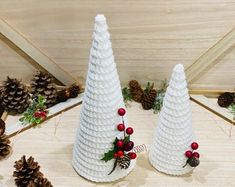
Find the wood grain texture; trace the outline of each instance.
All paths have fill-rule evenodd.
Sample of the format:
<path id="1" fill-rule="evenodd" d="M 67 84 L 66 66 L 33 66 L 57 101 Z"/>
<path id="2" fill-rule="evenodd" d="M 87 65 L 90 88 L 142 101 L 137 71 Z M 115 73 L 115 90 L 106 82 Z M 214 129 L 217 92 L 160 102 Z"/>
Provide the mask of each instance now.
<path id="1" fill-rule="evenodd" d="M 9 76 L 13 78 L 17 78 L 23 80 L 25 81 L 23 82 L 29 83 L 31 78 L 33 75 L 34 71 L 36 71 L 34 67 L 25 59 L 17 53 L 16 54 L 15 50 L 8 46 L 5 42 L 3 38 L 4 37 L 1 37 L 0 44 L 0 79 L 1 83 L 6 80 L 6 76 Z"/>
<path id="2" fill-rule="evenodd" d="M 155 186 L 178 187 L 186 187 L 190 186 L 199 187 L 210 187 L 214 186 L 223 187 L 230 187 L 235 186 L 234 174 L 235 172 L 235 128 L 232 128 L 232 137 L 229 139 L 229 132 L 231 125 L 217 116 L 196 104 L 192 102 L 193 116 L 193 126 L 200 146 L 199 151 L 201 155 L 201 165 L 194 170 L 193 174 L 180 177 L 176 177 L 168 176 L 158 172 L 149 164 L 147 151 L 139 154 L 136 167 L 130 175 L 123 179 L 116 182 L 103 184 L 92 183 L 80 177 L 74 170 L 71 163 L 72 149 L 75 138 L 76 130 L 79 122 L 79 112 L 81 107 L 79 106 L 56 117 L 46 122 L 39 128 L 34 128 L 27 131 L 16 136 L 12 139 L 13 153 L 9 159 L 0 162 L 0 187 L 13 187 L 14 182 L 12 176 L 14 161 L 20 159 L 21 155 L 32 156 L 41 164 L 41 170 L 51 181 L 55 187 L 74 187 L 109 186 L 122 187 L 126 186 L 131 187 L 151 187 Z M 131 103 L 131 105 L 127 110 L 129 124 L 134 127 L 135 131 L 133 135 L 133 139 L 136 145 L 145 144 L 148 149 L 151 143 L 158 116 L 151 111 L 143 111 L 138 103 Z"/>
<path id="3" fill-rule="evenodd" d="M 203 95 L 195 95 L 191 94 L 190 96 L 191 100 L 195 102 L 212 112 L 224 119 L 228 121 L 229 122 L 234 124 L 235 122 L 233 114 L 226 108 L 221 107 L 217 104 L 217 100 L 219 99 L 210 99 L 206 97 Z"/>
<path id="4" fill-rule="evenodd" d="M 219 58 L 221 58 L 222 54 L 224 56 L 226 52 L 230 51 L 233 47 L 235 44 L 235 28 L 234 28 L 230 31 L 221 39 L 203 54 L 191 65 L 186 69 L 186 75 L 188 82 L 189 83 L 193 82 L 193 80 L 197 79 L 201 79 L 198 77 L 201 77 L 202 73 L 203 73 L 212 67 L 217 63 Z M 234 81 L 235 83 L 235 80 L 233 80 Z"/>
<path id="5" fill-rule="evenodd" d="M 4 20 L 0 19 L 0 31 L 2 35 L 3 35 L 8 39 L 14 44 L 28 56 L 34 60 L 37 64 L 45 69 L 58 80 L 63 84 L 68 85 L 72 84 L 77 81 L 76 80 L 53 61 L 46 55 L 40 50 L 31 42 L 25 38 L 16 30 L 6 22 Z"/>
<path id="6" fill-rule="evenodd" d="M 0 1 L 0 16 L 30 40 L 63 68 L 77 78 L 84 82 L 86 75 L 89 50 L 91 45 L 94 17 L 98 13 L 102 13 L 106 15 L 108 20 L 115 58 L 117 63 L 121 81 L 124 86 L 131 79 L 138 79 L 143 85 L 148 79 L 158 83 L 165 78 L 169 78 L 173 66 L 178 63 L 182 63 L 187 68 L 201 55 L 235 26 L 234 14 L 235 2 L 231 0 L 216 0 L 194 1 L 179 0 L 175 1 L 163 0 L 145 0 L 135 1 L 131 0 L 121 1 L 123 0 L 116 1 L 100 0 L 99 2 L 90 0 L 84 1 L 79 0 L 75 1 L 70 0 L 66 1 L 61 0 L 49 1 L 45 0 L 37 1 L 25 0 L 19 1 Z M 228 90 L 233 84 L 232 79 L 234 75 L 220 76 L 216 77 L 217 72 L 213 69 L 212 72 L 208 71 L 205 76 L 191 85 L 195 88 L 204 87 L 217 88 L 226 87 Z M 233 67 L 234 61 L 234 56 L 226 62 L 228 67 Z M 0 76 L 1 80 L 8 72 L 4 72 Z M 16 72 L 24 69 L 23 68 L 10 70 Z M 4 62 L 0 57 L 0 64 Z M 220 64 L 223 64 L 223 58 Z"/>

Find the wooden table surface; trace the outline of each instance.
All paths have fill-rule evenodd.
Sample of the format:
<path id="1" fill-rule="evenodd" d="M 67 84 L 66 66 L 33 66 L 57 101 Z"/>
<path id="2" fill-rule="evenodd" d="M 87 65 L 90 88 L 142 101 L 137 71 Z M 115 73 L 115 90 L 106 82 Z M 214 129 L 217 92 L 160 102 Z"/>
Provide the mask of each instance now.
<path id="1" fill-rule="evenodd" d="M 195 169 L 193 173 L 183 177 L 176 177 L 170 176 L 160 173 L 150 166 L 148 160 L 148 156 L 147 152 L 143 152 L 138 155 L 137 165 L 132 173 L 127 177 L 115 182 L 102 184 L 92 183 L 80 177 L 73 169 L 71 163 L 71 155 L 77 127 L 79 123 L 79 113 L 81 106 L 78 106 L 58 116 L 47 121 L 39 128 L 34 128 L 20 134 L 12 138 L 13 153 L 8 159 L 0 162 L 0 187 L 14 187 L 14 181 L 12 176 L 14 161 L 20 159 L 22 155 L 32 156 L 38 161 L 41 166 L 41 170 L 52 183 L 56 187 L 72 187 L 77 186 L 81 187 L 96 186 L 114 186 L 118 187 L 131 186 L 139 187 L 141 186 L 152 187 L 157 186 L 161 187 L 166 186 L 174 187 L 179 186 L 218 186 L 222 187 L 235 186 L 235 127 L 232 128 L 232 136 L 229 137 L 230 126 L 232 125 L 218 117 L 196 104 L 192 102 L 193 110 L 193 126 L 200 145 L 201 163 L 199 167 Z M 148 149 L 152 139 L 158 116 L 151 111 L 143 111 L 138 103 L 131 103 L 127 110 L 129 124 L 134 127 L 135 131 L 133 138 L 137 145 L 145 144 Z"/>

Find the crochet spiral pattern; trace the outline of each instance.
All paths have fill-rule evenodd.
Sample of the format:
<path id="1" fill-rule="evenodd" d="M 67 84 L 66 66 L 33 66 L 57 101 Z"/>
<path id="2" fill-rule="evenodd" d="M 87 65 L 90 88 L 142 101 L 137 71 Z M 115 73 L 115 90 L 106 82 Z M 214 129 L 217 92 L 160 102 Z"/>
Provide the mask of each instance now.
<path id="1" fill-rule="evenodd" d="M 185 156 L 185 150 L 191 150 L 190 146 L 194 139 L 194 136 L 192 126 L 191 108 L 185 76 L 184 69 L 183 65 L 179 64 L 174 67 L 170 82 L 165 95 L 163 102 L 163 106 L 161 111 L 157 128 L 155 134 L 153 142 L 149 155 L 149 159 L 151 164 L 158 170 L 164 173 L 172 175 L 182 175 L 190 172 L 193 168 L 188 165 L 183 168 L 187 160 Z"/>
<path id="2" fill-rule="evenodd" d="M 97 182 L 107 182 L 116 180 L 126 176 L 134 167 L 136 161 L 131 161 L 131 165 L 128 169 L 124 170 L 119 167 L 115 169 L 115 170 L 112 174 L 108 175 L 112 169 L 114 164 L 114 159 L 107 162 L 101 160 L 105 153 L 112 148 L 115 138 L 120 136 L 120 133 L 117 129 L 117 125 L 121 119 L 117 112 L 120 107 L 124 108 L 124 104 L 121 89 L 120 83 L 115 64 L 110 40 L 110 36 L 107 29 L 106 18 L 102 15 L 96 15 L 92 47 L 90 52 L 89 65 L 84 96 L 83 99 L 83 104 L 80 115 L 80 126 L 79 126 L 73 152 L 73 159 L 72 164 L 78 174 L 89 180 Z"/>

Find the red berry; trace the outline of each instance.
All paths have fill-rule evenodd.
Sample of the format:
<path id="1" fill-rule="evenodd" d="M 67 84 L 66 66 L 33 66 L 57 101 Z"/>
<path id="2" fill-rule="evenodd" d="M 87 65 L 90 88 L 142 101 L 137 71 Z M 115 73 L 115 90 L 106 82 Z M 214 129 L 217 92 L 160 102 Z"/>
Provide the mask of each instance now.
<path id="1" fill-rule="evenodd" d="M 198 158 L 200 157 L 200 154 L 198 152 L 194 152 L 192 156 Z"/>
<path id="2" fill-rule="evenodd" d="M 118 148 L 122 148 L 124 145 L 123 141 L 122 140 L 118 140 L 116 144 Z"/>
<path id="3" fill-rule="evenodd" d="M 124 116 L 126 112 L 124 108 L 120 108 L 118 109 L 118 113 L 120 116 Z"/>
<path id="4" fill-rule="evenodd" d="M 123 151 L 118 151 L 117 153 L 118 157 L 122 157 L 124 155 Z"/>
<path id="5" fill-rule="evenodd" d="M 191 148 L 194 150 L 198 149 L 199 146 L 198 143 L 194 142 L 191 144 Z"/>
<path id="6" fill-rule="evenodd" d="M 133 134 L 134 131 L 133 128 L 129 127 L 126 129 L 126 133 L 129 135 Z"/>
<path id="7" fill-rule="evenodd" d="M 193 154 L 192 151 L 186 151 L 185 154 L 185 156 L 189 158 L 192 157 Z"/>
<path id="8" fill-rule="evenodd" d="M 41 117 L 41 113 L 39 112 L 35 112 L 34 115 L 35 118 L 40 118 Z"/>
<path id="9" fill-rule="evenodd" d="M 43 110 L 41 113 L 40 111 L 40 115 L 44 121 L 46 119 L 47 115 Z"/>
<path id="10" fill-rule="evenodd" d="M 114 155 L 114 158 L 117 158 L 118 156 L 118 154 L 116 152 Z"/>
<path id="11" fill-rule="evenodd" d="M 128 153 L 128 154 L 131 159 L 135 159 L 137 157 L 136 153 L 132 152 Z"/>
<path id="12" fill-rule="evenodd" d="M 42 111 L 40 112 L 41 116 L 46 116 L 48 114 L 44 111 Z"/>
<path id="13" fill-rule="evenodd" d="M 125 152 L 126 151 L 129 151 L 133 149 L 134 145 L 134 142 L 132 141 L 130 141 L 126 143 L 124 147 Z"/>
<path id="14" fill-rule="evenodd" d="M 125 125 L 123 124 L 119 124 L 117 127 L 118 130 L 120 131 L 124 131 L 125 129 Z"/>

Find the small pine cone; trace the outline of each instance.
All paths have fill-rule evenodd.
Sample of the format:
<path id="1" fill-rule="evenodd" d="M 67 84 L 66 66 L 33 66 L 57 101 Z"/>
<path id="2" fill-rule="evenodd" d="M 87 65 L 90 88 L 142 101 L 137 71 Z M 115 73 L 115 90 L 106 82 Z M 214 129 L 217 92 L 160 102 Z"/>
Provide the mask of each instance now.
<path id="1" fill-rule="evenodd" d="M 141 87 L 138 81 L 134 80 L 131 80 L 129 83 L 130 90 L 131 89 L 137 89 L 141 88 Z"/>
<path id="2" fill-rule="evenodd" d="M 0 138 L 5 132 L 5 123 L 0 117 Z"/>
<path id="3" fill-rule="evenodd" d="M 141 102 L 143 109 L 148 110 L 152 109 L 154 105 L 156 96 L 157 94 L 156 90 L 153 89 L 151 90 L 147 93 L 145 93 L 143 94 Z"/>
<path id="4" fill-rule="evenodd" d="M 29 103 L 30 96 L 28 90 L 25 85 L 22 84 L 21 81 L 7 77 L 7 79 L 4 83 L 3 89 L 1 95 L 2 104 L 5 109 L 10 112 L 17 113 L 22 113 L 28 108 L 30 101 Z"/>
<path id="5" fill-rule="evenodd" d="M 124 156 L 118 159 L 118 163 L 121 169 L 126 169 L 130 166 L 131 160 L 129 156 L 130 155 L 124 155 Z"/>
<path id="6" fill-rule="evenodd" d="M 11 146 L 8 144 L 10 144 L 10 140 L 8 138 L 7 139 L 5 135 L 2 135 L 0 138 L 0 160 L 3 159 L 9 155 L 11 151 Z"/>
<path id="7" fill-rule="evenodd" d="M 40 178 L 36 178 L 34 181 L 30 181 L 30 182 L 27 187 L 53 187 L 51 183 L 47 178 L 39 177 Z"/>
<path id="8" fill-rule="evenodd" d="M 131 91 L 131 93 L 133 100 L 137 102 L 141 102 L 142 97 L 144 92 L 143 92 L 142 88 L 141 90 L 135 90 Z"/>
<path id="9" fill-rule="evenodd" d="M 144 92 L 143 91 L 143 90 L 139 84 L 138 81 L 134 80 L 131 80 L 129 83 L 130 90 L 133 100 L 137 102 L 141 102 L 141 98 L 142 98 Z"/>
<path id="10" fill-rule="evenodd" d="M 219 106 L 223 107 L 227 107 L 226 108 L 234 102 L 234 97 L 235 99 L 234 93 L 226 92 L 222 94 L 218 97 L 218 101 L 217 101 Z"/>
<path id="11" fill-rule="evenodd" d="M 15 170 L 13 174 L 13 177 L 15 177 L 15 183 L 17 187 L 28 187 L 30 183 L 31 183 L 36 179 L 40 177 L 43 177 L 43 174 L 39 171 L 40 167 L 37 162 L 35 162 L 33 157 L 28 157 L 30 158 L 26 160 L 25 156 L 24 156 L 18 161 L 16 161 L 14 166 L 15 168 Z"/>
<path id="12" fill-rule="evenodd" d="M 81 90 L 79 86 L 75 84 L 71 85 L 68 89 L 70 99 L 71 98 L 76 98 L 80 92 L 80 90 Z"/>
<path id="13" fill-rule="evenodd" d="M 69 97 L 69 93 L 67 89 L 63 89 L 63 90 L 57 92 L 57 103 L 63 102 L 67 101 Z"/>
<path id="14" fill-rule="evenodd" d="M 38 71 L 34 76 L 34 77 L 31 82 L 31 92 L 33 96 L 33 99 L 37 98 L 40 95 L 44 96 L 45 100 L 46 98 L 46 102 L 45 104 L 47 108 L 48 108 L 56 104 L 57 100 L 57 92 L 55 84 L 53 82 L 53 78 L 47 73 L 41 72 L 43 71 Z"/>

